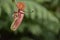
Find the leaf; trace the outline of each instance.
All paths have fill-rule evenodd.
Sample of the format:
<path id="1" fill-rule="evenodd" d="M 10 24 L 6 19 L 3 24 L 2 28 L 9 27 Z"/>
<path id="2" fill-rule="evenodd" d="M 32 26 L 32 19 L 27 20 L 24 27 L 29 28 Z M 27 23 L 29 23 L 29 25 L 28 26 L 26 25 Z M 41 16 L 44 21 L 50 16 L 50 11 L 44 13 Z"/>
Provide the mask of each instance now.
<path id="1" fill-rule="evenodd" d="M 29 9 L 25 9 L 31 11 L 33 9 L 33 12 L 29 14 L 27 13 L 25 14 L 28 17 L 30 16 L 31 19 L 33 20 L 37 20 L 37 21 L 43 19 L 43 20 L 50 20 L 50 21 L 53 21 L 57 23 L 59 23 L 59 20 L 53 14 L 54 14 L 48 11 L 46 8 L 43 7 L 43 6 L 37 4 L 37 3 L 32 2 L 31 3 L 29 1 L 26 1 L 27 6 L 28 5 L 28 7 L 27 8 Z M 30 15 L 28 16 L 28 15 Z M 28 4 L 29 4 L 29 5 Z M 29 7 L 29 8 L 28 7 Z M 37 17 L 37 18 L 36 17 Z M 36 19 L 35 18 L 36 18 Z"/>
<path id="2" fill-rule="evenodd" d="M 53 0 L 51 4 L 52 7 L 58 5 L 59 0 Z"/>
<path id="3" fill-rule="evenodd" d="M 54 34 L 51 32 L 46 31 L 43 33 L 44 39 L 45 40 L 56 40 L 55 34 Z"/>
<path id="4" fill-rule="evenodd" d="M 32 34 L 38 35 L 42 33 L 42 30 L 39 25 L 33 25 L 31 24 L 28 29 Z"/>
<path id="5" fill-rule="evenodd" d="M 8 3 L 6 3 L 6 2 L 2 4 L 2 7 L 4 10 L 8 15 L 11 14 L 11 9 Z M 4 5 L 3 6 L 3 4 L 4 4 Z"/>
<path id="6" fill-rule="evenodd" d="M 0 29 L 4 28 L 8 28 L 5 26 L 7 26 L 7 22 L 8 21 L 4 22 L 0 20 Z"/>
<path id="7" fill-rule="evenodd" d="M 22 32 L 24 32 L 24 30 L 27 26 L 26 27 L 26 23 L 22 23 L 18 29 L 17 31 Z"/>
<path id="8" fill-rule="evenodd" d="M 3 24 L 0 20 L 0 29 L 2 29 Z"/>
<path id="9" fill-rule="evenodd" d="M 1 15 L 1 6 L 0 8 L 0 17 Z"/>
<path id="10" fill-rule="evenodd" d="M 51 0 L 35 0 L 35 1 L 40 3 L 47 2 L 51 2 Z"/>
<path id="11" fill-rule="evenodd" d="M 31 18 L 33 21 L 35 18 L 36 14 L 34 6 L 34 4 L 27 1 L 26 0 L 27 9 L 25 10 L 28 10 L 28 13 L 26 13 L 26 16 Z M 31 6 L 31 4 L 32 4 L 32 5 Z M 32 13 L 32 11 L 33 11 L 33 12 Z"/>
<path id="12" fill-rule="evenodd" d="M 59 24 L 51 22 L 49 22 L 47 26 L 47 29 L 50 29 L 52 32 L 57 33 L 59 32 Z"/>

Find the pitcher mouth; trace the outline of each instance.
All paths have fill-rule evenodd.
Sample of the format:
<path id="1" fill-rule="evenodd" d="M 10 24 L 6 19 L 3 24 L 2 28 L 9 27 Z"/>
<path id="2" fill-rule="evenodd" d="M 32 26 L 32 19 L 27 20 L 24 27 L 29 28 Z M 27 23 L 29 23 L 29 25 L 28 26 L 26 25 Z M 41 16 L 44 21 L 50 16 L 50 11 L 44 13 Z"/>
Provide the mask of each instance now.
<path id="1" fill-rule="evenodd" d="M 17 23 L 15 21 L 17 20 L 14 20 L 10 28 L 13 32 L 14 31 L 17 29 L 15 29 L 15 25 L 13 24 Z"/>

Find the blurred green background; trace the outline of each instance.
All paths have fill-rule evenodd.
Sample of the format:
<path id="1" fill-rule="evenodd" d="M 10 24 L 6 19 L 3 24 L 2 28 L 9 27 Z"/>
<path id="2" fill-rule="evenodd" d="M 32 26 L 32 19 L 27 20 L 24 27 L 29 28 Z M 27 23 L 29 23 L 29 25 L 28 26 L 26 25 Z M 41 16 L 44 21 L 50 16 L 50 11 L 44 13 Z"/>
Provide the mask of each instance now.
<path id="1" fill-rule="evenodd" d="M 60 40 L 60 0 L 0 0 L 0 40 Z M 15 31 L 14 32 L 10 30 L 10 27 L 13 21 L 13 17 L 12 16 L 14 11 L 17 11 L 16 4 L 18 2 L 24 2 L 26 6 L 24 12 L 25 10 L 25 15 L 22 23 L 19 28 Z"/>

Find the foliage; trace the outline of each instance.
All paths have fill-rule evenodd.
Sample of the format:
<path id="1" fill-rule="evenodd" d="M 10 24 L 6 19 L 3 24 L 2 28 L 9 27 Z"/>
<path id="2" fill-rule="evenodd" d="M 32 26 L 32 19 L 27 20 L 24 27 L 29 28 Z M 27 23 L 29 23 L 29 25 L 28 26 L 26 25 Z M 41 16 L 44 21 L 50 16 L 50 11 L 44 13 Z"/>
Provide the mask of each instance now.
<path id="1" fill-rule="evenodd" d="M 4 34 L 4 32 L 6 33 L 6 32 L 9 33 L 8 35 L 11 35 L 13 38 L 11 38 L 11 40 L 59 40 L 59 38 L 57 39 L 56 35 L 58 35 L 59 34 L 59 30 L 60 30 L 60 17 L 59 17 L 59 14 L 60 13 L 59 10 L 57 11 L 58 6 L 60 8 L 59 0 L 17 0 L 15 1 L 15 0 L 0 0 L 0 29 L 2 31 L 3 30 L 4 32 L 1 32 L 1 35 L 3 35 Z M 16 7 L 16 4 L 17 2 L 24 2 L 26 6 L 24 11 L 25 11 L 25 15 L 23 21 L 21 25 L 18 29 L 17 31 L 13 32 L 10 30 L 10 25 L 11 25 L 11 23 L 13 22 L 13 18 L 12 16 L 14 11 L 17 11 L 17 7 Z M 18 37 L 15 39 L 16 36 Z M 4 30 L 6 30 L 5 32 Z M 45 38 L 43 39 L 43 38 Z M 3 33 L 3 34 L 2 34 Z M 5 35 L 6 36 L 6 35 Z M 9 39 L 8 40 L 9 40 Z"/>

